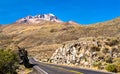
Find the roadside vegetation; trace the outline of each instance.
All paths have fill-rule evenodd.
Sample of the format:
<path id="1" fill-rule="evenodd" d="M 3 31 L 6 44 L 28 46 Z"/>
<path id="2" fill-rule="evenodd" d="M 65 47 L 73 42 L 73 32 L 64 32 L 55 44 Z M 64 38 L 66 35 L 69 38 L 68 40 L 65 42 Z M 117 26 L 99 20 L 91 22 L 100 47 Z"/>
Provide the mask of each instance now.
<path id="1" fill-rule="evenodd" d="M 16 70 L 18 67 L 17 59 L 17 55 L 12 51 L 10 50 L 6 50 L 0 49 L 0 74 L 17 74 Z"/>
<path id="2" fill-rule="evenodd" d="M 120 72 L 120 58 L 115 58 L 113 61 L 113 63 L 110 63 L 105 66 L 105 69 L 110 72 Z"/>

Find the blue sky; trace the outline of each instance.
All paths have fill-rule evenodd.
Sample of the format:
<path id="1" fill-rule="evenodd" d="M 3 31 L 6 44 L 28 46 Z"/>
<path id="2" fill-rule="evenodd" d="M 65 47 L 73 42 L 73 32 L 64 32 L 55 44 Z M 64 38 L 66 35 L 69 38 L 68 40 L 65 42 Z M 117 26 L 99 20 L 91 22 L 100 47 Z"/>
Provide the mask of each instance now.
<path id="1" fill-rule="evenodd" d="M 120 0 L 0 0 L 0 24 L 7 24 L 12 23 L 21 18 L 29 15 L 33 15 L 51 13 L 55 14 L 57 17 L 64 21 L 67 21 L 72 20 L 77 22 L 81 24 L 90 24 L 104 21 L 109 20 L 110 20 L 119 16 L 120 16 Z"/>

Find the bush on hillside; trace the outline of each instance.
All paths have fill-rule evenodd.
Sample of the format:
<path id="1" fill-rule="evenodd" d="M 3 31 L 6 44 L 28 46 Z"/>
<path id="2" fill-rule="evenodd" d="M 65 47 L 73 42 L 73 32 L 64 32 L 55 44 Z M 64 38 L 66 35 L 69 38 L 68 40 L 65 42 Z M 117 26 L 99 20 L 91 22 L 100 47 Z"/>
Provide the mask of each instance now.
<path id="1" fill-rule="evenodd" d="M 120 64 L 116 65 L 116 68 L 119 73 L 120 71 Z"/>
<path id="2" fill-rule="evenodd" d="M 111 57 L 109 56 L 110 57 L 106 57 L 105 61 L 107 62 L 105 63 L 112 63 L 113 62 Z"/>
<path id="3" fill-rule="evenodd" d="M 0 74 L 16 74 L 17 64 L 17 57 L 15 53 L 10 50 L 1 50 L 0 48 Z"/>
<path id="4" fill-rule="evenodd" d="M 99 70 L 101 68 L 101 64 L 103 63 L 100 62 L 93 62 L 92 66 L 95 67 L 97 67 Z"/>
<path id="5" fill-rule="evenodd" d="M 113 64 L 108 64 L 105 68 L 107 71 L 112 72 L 117 72 L 116 66 Z"/>
<path id="6" fill-rule="evenodd" d="M 119 44 L 119 41 L 115 39 L 113 40 L 112 40 L 108 42 L 106 42 L 106 45 L 113 46 Z"/>
<path id="7" fill-rule="evenodd" d="M 120 58 L 116 58 L 112 61 L 114 61 L 114 63 L 116 66 L 117 71 L 120 72 Z"/>
<path id="8" fill-rule="evenodd" d="M 104 54 L 109 53 L 109 49 L 108 48 L 104 48 L 102 51 Z"/>
<path id="9" fill-rule="evenodd" d="M 96 46 L 92 46 L 94 47 L 91 47 L 91 51 L 93 52 L 100 51 L 100 48 Z"/>

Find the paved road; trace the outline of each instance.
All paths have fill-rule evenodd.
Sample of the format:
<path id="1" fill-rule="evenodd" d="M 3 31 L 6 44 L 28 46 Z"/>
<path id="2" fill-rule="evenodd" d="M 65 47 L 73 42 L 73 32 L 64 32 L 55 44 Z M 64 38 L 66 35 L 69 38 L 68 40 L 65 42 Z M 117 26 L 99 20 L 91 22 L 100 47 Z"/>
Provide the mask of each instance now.
<path id="1" fill-rule="evenodd" d="M 111 73 L 102 72 L 91 70 L 83 69 L 79 68 L 75 68 L 63 66 L 51 64 L 48 64 L 35 61 L 33 58 L 30 58 L 30 62 L 31 62 L 37 65 L 37 67 L 39 67 L 41 71 L 43 71 L 45 72 L 40 74 L 82 74 L 80 73 L 87 74 L 113 74 Z"/>

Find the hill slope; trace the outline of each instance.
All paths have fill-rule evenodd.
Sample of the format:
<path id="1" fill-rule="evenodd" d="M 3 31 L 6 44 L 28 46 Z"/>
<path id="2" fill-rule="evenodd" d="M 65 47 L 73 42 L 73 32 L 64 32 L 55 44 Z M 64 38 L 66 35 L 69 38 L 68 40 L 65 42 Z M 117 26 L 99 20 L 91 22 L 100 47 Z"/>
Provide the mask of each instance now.
<path id="1" fill-rule="evenodd" d="M 0 37 L 0 47 L 3 48 L 11 48 L 16 49 L 17 46 L 19 46 L 27 48 L 31 55 L 33 55 L 40 58 L 50 58 L 54 52 L 58 47 L 62 46 L 63 43 L 67 41 L 78 40 L 79 38 L 92 37 L 101 37 L 99 36 L 106 37 L 119 37 L 120 35 L 120 18 L 116 18 L 116 19 L 109 21 L 101 23 L 99 23 L 87 26 L 79 25 L 75 23 L 71 23 L 69 22 L 65 23 L 65 22 L 58 23 L 56 22 L 44 21 L 40 23 L 34 24 L 13 24 L 9 25 L 1 26 Z M 39 55 L 36 55 L 37 54 Z"/>

